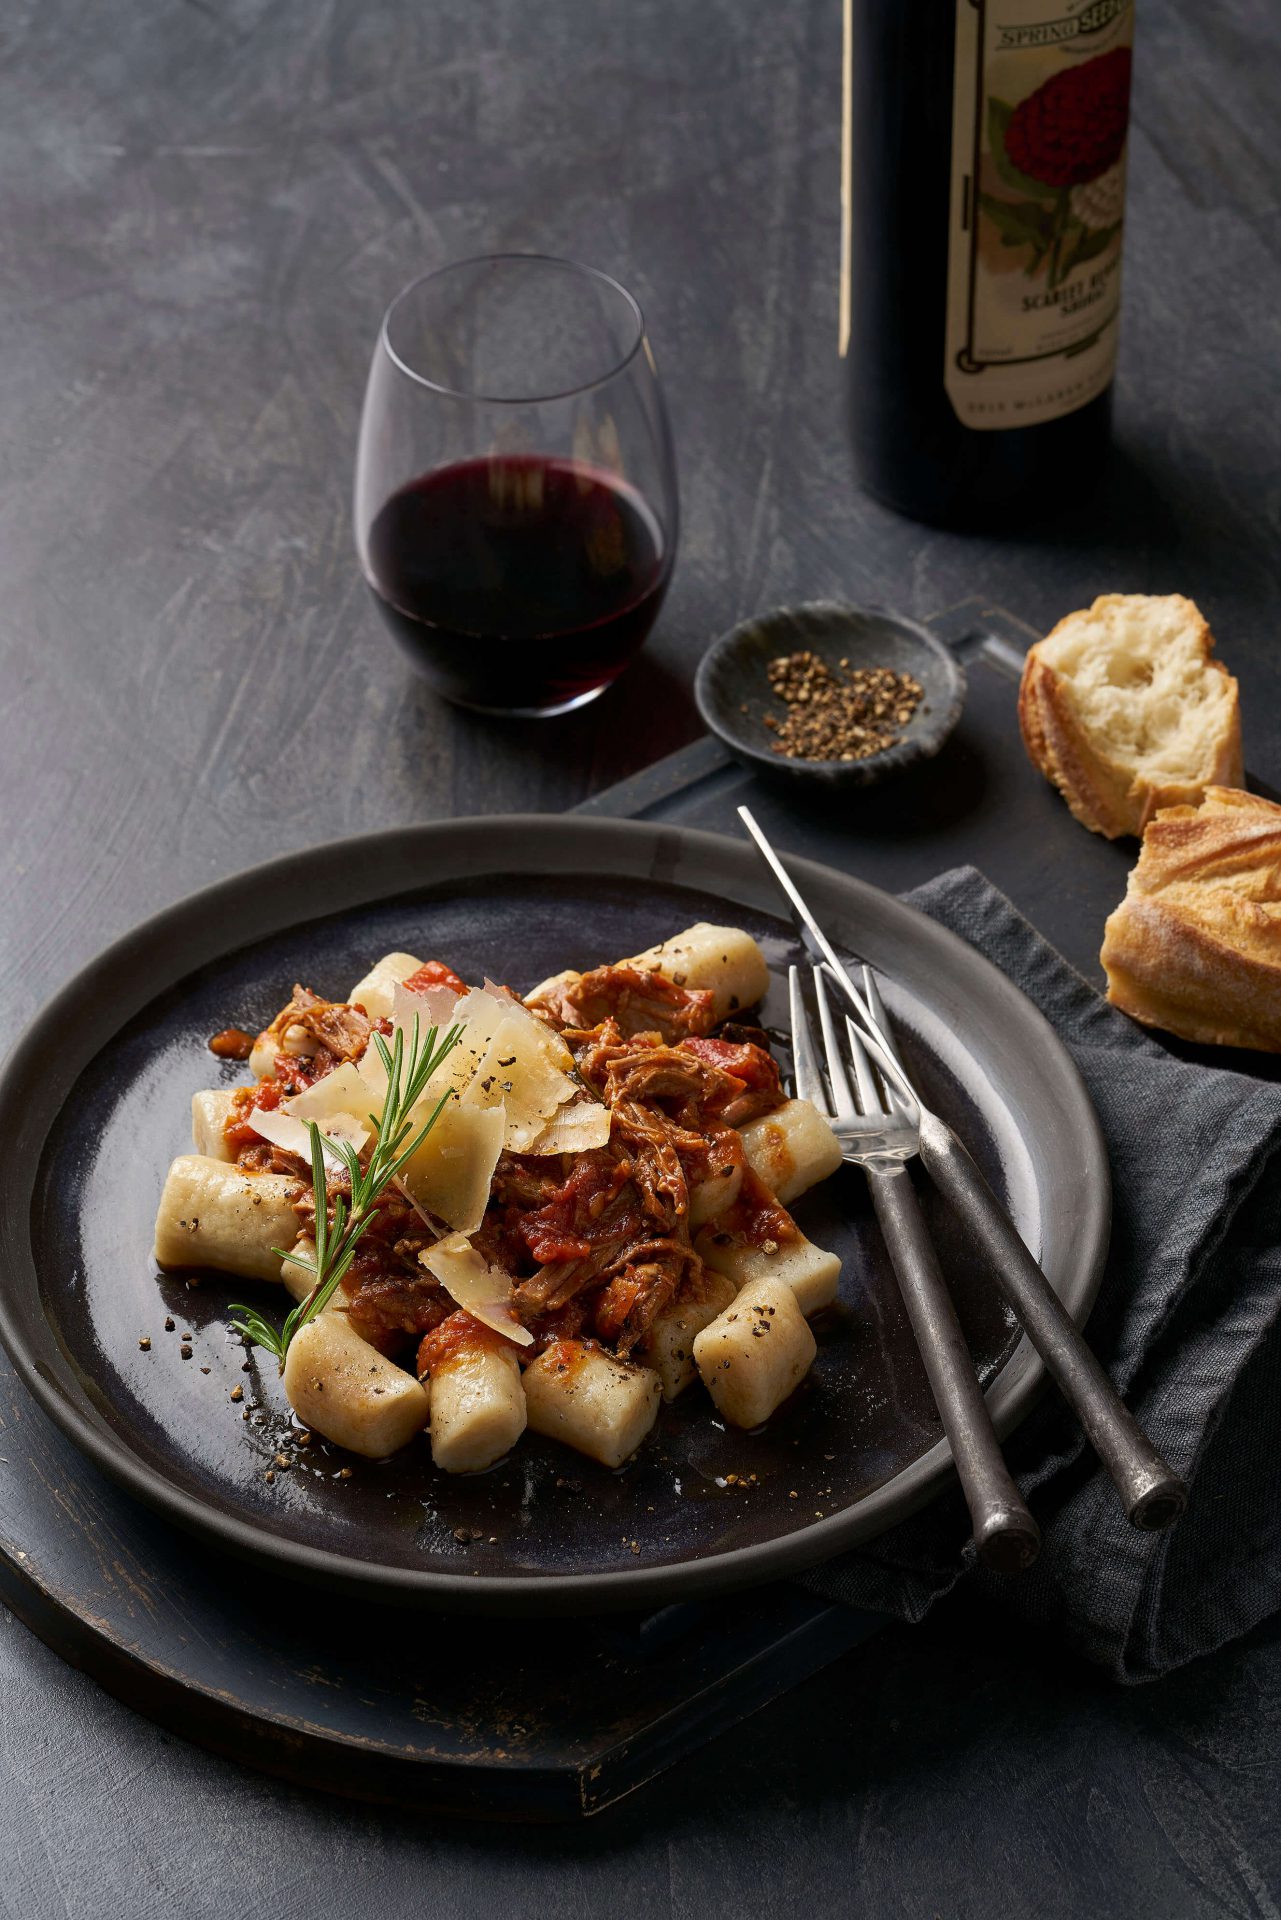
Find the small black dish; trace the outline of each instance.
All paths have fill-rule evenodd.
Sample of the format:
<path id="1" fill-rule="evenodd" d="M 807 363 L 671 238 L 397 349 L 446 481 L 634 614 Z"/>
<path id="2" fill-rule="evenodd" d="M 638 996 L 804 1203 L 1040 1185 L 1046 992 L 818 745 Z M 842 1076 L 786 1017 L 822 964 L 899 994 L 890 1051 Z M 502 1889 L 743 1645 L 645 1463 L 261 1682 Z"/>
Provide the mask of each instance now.
<path id="1" fill-rule="evenodd" d="M 742 622 L 715 641 L 702 659 L 695 680 L 695 698 L 704 723 L 741 760 L 766 773 L 836 787 L 866 787 L 937 754 L 959 720 L 966 692 L 965 674 L 951 650 L 920 625 L 893 612 L 832 602 L 812 602 L 767 613 Z M 886 667 L 915 676 L 925 693 L 897 744 L 863 760 L 849 761 L 790 758 L 773 750 L 773 733 L 764 723 L 767 713 L 780 718 L 787 712 L 770 687 L 766 667 L 773 658 L 805 649 L 835 668 L 842 660 L 856 668 Z"/>

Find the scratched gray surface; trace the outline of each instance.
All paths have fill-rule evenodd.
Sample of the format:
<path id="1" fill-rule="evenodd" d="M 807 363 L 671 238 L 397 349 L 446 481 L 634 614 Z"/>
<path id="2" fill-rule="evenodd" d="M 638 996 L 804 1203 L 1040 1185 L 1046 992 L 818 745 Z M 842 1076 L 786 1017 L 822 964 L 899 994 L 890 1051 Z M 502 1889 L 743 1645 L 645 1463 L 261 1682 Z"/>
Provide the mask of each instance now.
<path id="1" fill-rule="evenodd" d="M 1142 8 L 1116 462 L 1099 496 L 1048 532 L 983 543 L 911 527 L 850 491 L 834 351 L 839 9 L 836 0 L 364 0 L 113 0 L 111 7 L 13 0 L 0 19 L 0 646 L 0 794 L 8 846 L 0 874 L 0 999 L 6 1035 L 103 941 L 191 886 L 272 852 L 351 830 L 452 812 L 564 807 L 694 734 L 688 680 L 703 641 L 745 611 L 790 598 L 842 594 L 927 614 L 978 591 L 1042 626 L 1101 589 L 1183 590 L 1200 599 L 1244 688 L 1248 758 L 1263 777 L 1281 781 L 1277 441 L 1281 394 L 1281 172 L 1275 150 L 1280 24 L 1271 0 Z M 1276 1806 L 1281 1738 L 1281 1636 L 1275 1628 L 1141 1694 L 1123 1695 L 960 1607 L 917 1630 L 886 1635 L 634 1804 L 582 1834 L 449 1832 L 284 1789 L 159 1735 L 8 1623 L 0 1632 L 0 1912 L 10 1916 L 339 1915 L 369 1898 L 446 1916 L 559 1912 L 973 1915 L 1276 1915 L 1281 1892 Z M 441 258 L 505 245 L 569 251 L 621 274 L 645 302 L 677 429 L 685 540 L 659 637 L 622 689 L 556 728 L 492 725 L 445 713 L 408 680 L 363 601 L 347 529 L 349 469 L 367 354 L 382 304 L 410 274 Z"/>

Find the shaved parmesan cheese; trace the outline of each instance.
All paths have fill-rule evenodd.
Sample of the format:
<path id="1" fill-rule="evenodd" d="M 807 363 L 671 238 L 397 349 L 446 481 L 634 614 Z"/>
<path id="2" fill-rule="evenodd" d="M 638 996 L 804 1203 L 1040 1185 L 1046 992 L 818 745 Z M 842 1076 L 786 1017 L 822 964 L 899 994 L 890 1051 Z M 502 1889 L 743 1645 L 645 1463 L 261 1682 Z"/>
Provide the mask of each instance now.
<path id="1" fill-rule="evenodd" d="M 493 997 L 482 991 L 473 989 L 461 996 L 453 996 L 447 1025 L 460 1024 L 465 1028 L 459 1043 L 451 1052 L 431 1082 L 437 1098 L 441 1092 L 451 1088 L 460 1095 L 470 1083 L 487 1051 L 491 1038 L 503 1019 L 504 1010 Z"/>
<path id="2" fill-rule="evenodd" d="M 393 991 L 391 1016 L 394 1028 L 405 1029 L 407 1045 L 416 1018 L 421 1038 L 425 1039 L 428 1030 L 435 1025 L 442 1036 L 457 1020 L 456 1010 L 462 997 L 452 989 L 439 985 L 412 992 L 399 983 Z"/>
<path id="3" fill-rule="evenodd" d="M 512 1311 L 510 1303 L 513 1286 L 512 1278 L 500 1269 L 490 1266 L 463 1233 L 455 1233 L 419 1254 L 420 1261 L 446 1289 L 456 1302 L 477 1320 L 521 1345 L 532 1345 L 532 1335 L 521 1324 Z"/>
<path id="4" fill-rule="evenodd" d="M 542 1156 L 570 1152 L 579 1152 L 607 1145 L 610 1137 L 610 1113 L 608 1108 L 595 1101 L 561 1107 L 525 1149 L 529 1154 Z"/>
<path id="5" fill-rule="evenodd" d="M 376 1114 L 381 1112 L 387 1093 L 387 1073 L 376 1045 L 372 1039 L 356 1064 L 357 1070 L 365 1089 L 365 1104 L 371 1105 Z"/>
<path id="6" fill-rule="evenodd" d="M 352 988 L 347 997 L 348 1002 L 362 1006 L 371 1019 L 390 1017 L 393 988 L 417 972 L 422 964 L 415 956 L 402 952 L 394 952 L 381 957 L 364 977 Z"/>
<path id="7" fill-rule="evenodd" d="M 415 1022 L 419 1023 L 419 1044 L 424 1044 L 432 1026 L 437 1028 L 436 1045 L 445 1039 L 447 1030 L 458 1022 L 454 1009 L 463 997 L 448 987 L 428 987 L 424 993 L 410 993 L 398 983 L 388 1001 L 392 1015 L 392 1038 L 382 1034 L 382 1043 L 390 1053 L 398 1032 L 405 1034 L 405 1058 L 409 1058 Z M 357 1068 L 369 1097 L 381 1113 L 386 1095 L 386 1073 L 375 1037 L 362 1054 Z M 437 1099 L 453 1083 L 448 1074 L 459 1050 L 456 1046 L 434 1081 Z M 459 1086 L 467 1081 L 467 1073 L 462 1073 Z"/>
<path id="8" fill-rule="evenodd" d="M 454 1001 L 453 1019 L 465 1023 L 480 1040 L 489 1037 L 511 1009 L 502 999 L 487 990 L 474 988 Z"/>
<path id="9" fill-rule="evenodd" d="M 565 1040 L 539 1019 L 507 988 L 498 986 L 486 979 L 485 990 L 503 1003 L 507 1009 L 528 1023 L 531 1029 L 530 1044 L 539 1048 L 552 1066 L 567 1074 L 573 1071 L 573 1056 Z"/>
<path id="10" fill-rule="evenodd" d="M 249 1123 L 260 1137 L 285 1151 L 298 1155 L 305 1161 L 310 1162 L 311 1142 L 308 1128 L 303 1120 L 279 1110 L 266 1111 L 255 1108 L 249 1115 Z M 326 1143 L 340 1140 L 350 1145 L 358 1152 L 369 1138 L 369 1133 L 351 1113 L 329 1115 L 320 1125 L 322 1136 L 322 1151 L 327 1159 L 340 1166 L 344 1164 L 342 1156 Z"/>
<path id="11" fill-rule="evenodd" d="M 505 1112 L 502 1146 L 515 1151 L 527 1151 L 556 1112 L 579 1095 L 579 1083 L 571 1077 L 572 1057 L 562 1040 L 536 1020 L 506 989 L 489 986 L 459 994 L 437 987 L 421 995 L 408 993 L 401 985 L 395 988 L 393 1020 L 397 1027 L 407 1027 L 418 1016 L 420 1036 L 433 1021 L 443 1030 L 454 1023 L 463 1025 L 463 1036 L 430 1082 L 422 1104 L 428 1111 L 445 1091 L 454 1093 L 461 1105 L 485 1111 L 502 1108 Z M 371 1045 L 361 1060 L 359 1072 L 371 1100 L 379 1104 L 386 1093 L 386 1073 L 376 1047 Z M 590 1130 L 580 1120 L 574 1138 L 586 1144 Z M 493 1176 L 491 1161 L 482 1167 L 485 1180 Z"/>
<path id="12" fill-rule="evenodd" d="M 343 1063 L 312 1085 L 282 1103 L 283 1112 L 302 1120 L 314 1120 L 328 1131 L 326 1123 L 331 1116 L 350 1118 L 354 1115 L 364 1115 L 369 1104 L 369 1090 L 358 1068 L 350 1063 Z"/>
<path id="13" fill-rule="evenodd" d="M 398 1183 L 417 1206 L 425 1210 L 461 1234 L 470 1233 L 480 1225 L 490 1194 L 492 1178 L 504 1142 L 505 1116 L 501 1107 L 489 1110 L 463 1105 L 451 1097 L 426 1139 L 403 1168 Z M 420 1128 L 432 1107 L 419 1104 L 411 1118 L 415 1129 Z"/>
<path id="14" fill-rule="evenodd" d="M 575 1082 L 553 1065 L 538 1045 L 531 1044 L 528 1021 L 511 1016 L 500 1023 L 462 1096 L 464 1102 L 485 1106 L 504 1104 L 507 1116 L 506 1147 L 523 1152 L 542 1131 L 552 1115 L 578 1092 Z"/>

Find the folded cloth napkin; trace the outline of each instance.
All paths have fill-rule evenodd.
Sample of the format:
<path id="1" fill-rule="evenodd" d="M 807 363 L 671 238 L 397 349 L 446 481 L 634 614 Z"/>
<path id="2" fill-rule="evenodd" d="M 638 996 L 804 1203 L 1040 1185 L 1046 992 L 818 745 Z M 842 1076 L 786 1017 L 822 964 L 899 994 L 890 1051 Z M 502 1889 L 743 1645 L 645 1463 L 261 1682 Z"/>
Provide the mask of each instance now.
<path id="1" fill-rule="evenodd" d="M 1115 1491 L 1053 1387 L 1005 1446 L 1006 1458 L 1044 1532 L 1036 1566 L 1020 1576 L 997 1576 L 976 1565 L 959 1489 L 875 1541 L 808 1574 L 806 1587 L 831 1599 L 916 1621 L 963 1576 L 1027 1619 L 1049 1626 L 1123 1682 L 1147 1680 L 1219 1646 L 1281 1606 L 1281 1085 L 1230 1068 L 1183 1061 L 1104 1001 L 976 870 L 959 868 L 914 891 L 909 901 L 969 941 L 1018 984 L 1054 1025 L 1083 1075 L 1107 1140 L 1114 1186 L 1110 1254 L 1086 1336 L 1147 1432 L 1191 1487 L 1188 1509 L 1172 1530 L 1148 1535 L 1128 1525 Z"/>

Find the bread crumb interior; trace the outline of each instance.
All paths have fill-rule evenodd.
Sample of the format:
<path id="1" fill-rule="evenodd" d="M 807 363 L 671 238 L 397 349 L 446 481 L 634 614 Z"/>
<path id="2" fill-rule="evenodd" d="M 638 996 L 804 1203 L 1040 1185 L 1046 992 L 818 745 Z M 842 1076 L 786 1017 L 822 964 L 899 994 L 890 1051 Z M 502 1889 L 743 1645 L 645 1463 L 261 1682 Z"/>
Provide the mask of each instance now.
<path id="1" fill-rule="evenodd" d="M 1041 646 L 1044 660 L 1062 676 L 1067 695 L 1085 726 L 1098 735 L 1105 749 L 1132 771 L 1154 779 L 1195 782 L 1212 777 L 1220 722 L 1232 700 L 1230 677 L 1204 661 L 1198 621 L 1180 597 L 1119 596 L 1080 613 Z"/>

